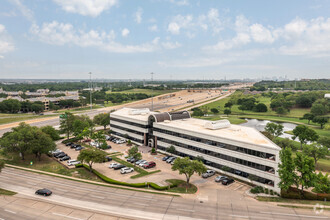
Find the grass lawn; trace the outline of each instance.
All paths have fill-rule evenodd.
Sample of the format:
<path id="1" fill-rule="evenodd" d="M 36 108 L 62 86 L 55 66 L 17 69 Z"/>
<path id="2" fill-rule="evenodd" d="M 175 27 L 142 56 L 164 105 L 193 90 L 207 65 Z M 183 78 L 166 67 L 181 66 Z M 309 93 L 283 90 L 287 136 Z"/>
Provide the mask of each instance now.
<path id="1" fill-rule="evenodd" d="M 153 94 L 153 96 L 156 96 L 168 93 L 176 92 L 178 90 L 153 90 L 153 91 L 150 89 L 141 89 L 135 88 L 137 89 L 132 89 L 118 92 L 114 92 L 108 91 L 105 93 L 123 93 L 127 94 L 134 93 L 142 93 L 146 94 L 150 96 Z"/>
<path id="2" fill-rule="evenodd" d="M 294 203 L 299 204 L 312 204 L 310 205 L 318 204 L 325 205 L 329 206 L 330 205 L 330 201 L 326 201 L 312 200 L 305 200 L 293 199 L 289 199 L 278 197 L 265 197 L 257 196 L 256 198 L 258 201 L 271 202 L 285 203 L 289 203 L 294 204 Z"/>
<path id="3" fill-rule="evenodd" d="M 8 190 L 2 189 L 0 187 L 0 195 L 11 196 L 16 194 L 18 193 L 14 192 Z"/>
<path id="4" fill-rule="evenodd" d="M 321 171 L 330 173 L 330 159 L 328 158 L 323 158 L 325 159 L 320 159 L 317 161 L 315 169 L 318 171 Z M 292 153 L 293 157 L 296 157 L 296 153 L 294 152 Z M 300 148 L 300 142 L 299 144 L 299 150 Z M 296 143 L 298 143 L 297 141 Z"/>
<path id="5" fill-rule="evenodd" d="M 41 115 L 24 114 L 10 114 L 10 116 L 0 116 L 0 124 L 4 124 L 16 122 L 29 120 L 34 119 L 42 118 L 53 117 L 57 115 Z"/>
<path id="6" fill-rule="evenodd" d="M 78 177 L 79 178 L 97 181 L 102 182 L 102 180 L 92 173 L 91 173 L 84 169 L 77 168 L 69 169 L 65 167 L 61 164 L 55 160 L 43 154 L 40 161 L 37 160 L 34 155 L 27 155 L 26 154 L 24 162 L 17 154 L 10 154 L 6 157 L 2 156 L 1 154 L 1 158 L 5 160 L 5 162 L 9 164 L 28 168 L 50 172 L 68 176 Z M 32 162 L 32 165 L 30 165 L 30 162 Z"/>
<path id="7" fill-rule="evenodd" d="M 187 193 L 192 194 L 197 192 L 197 187 L 195 185 L 191 184 L 187 187 L 186 181 L 181 180 L 177 179 L 168 179 L 166 181 L 172 184 L 176 184 L 179 186 L 171 188 L 165 191 L 168 191 L 166 192 L 183 193 Z"/>

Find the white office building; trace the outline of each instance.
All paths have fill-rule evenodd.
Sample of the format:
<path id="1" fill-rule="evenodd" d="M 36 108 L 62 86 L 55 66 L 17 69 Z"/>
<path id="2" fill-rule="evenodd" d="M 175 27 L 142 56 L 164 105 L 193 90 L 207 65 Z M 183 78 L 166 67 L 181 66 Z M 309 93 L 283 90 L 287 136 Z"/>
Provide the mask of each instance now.
<path id="1" fill-rule="evenodd" d="M 115 135 L 123 137 L 128 135 L 134 141 L 138 143 L 154 147 L 159 151 L 166 151 L 167 148 L 173 145 L 177 151 L 175 155 L 193 158 L 202 157 L 204 164 L 215 170 L 245 181 L 271 189 L 277 192 L 281 192 L 278 186 L 279 179 L 277 171 L 278 169 L 280 147 L 279 147 L 255 129 L 238 125 L 233 125 L 227 120 L 211 121 L 193 118 L 191 118 L 189 112 L 185 111 L 173 113 L 159 113 L 151 112 L 147 109 L 139 110 L 125 108 L 110 114 L 110 126 Z"/>

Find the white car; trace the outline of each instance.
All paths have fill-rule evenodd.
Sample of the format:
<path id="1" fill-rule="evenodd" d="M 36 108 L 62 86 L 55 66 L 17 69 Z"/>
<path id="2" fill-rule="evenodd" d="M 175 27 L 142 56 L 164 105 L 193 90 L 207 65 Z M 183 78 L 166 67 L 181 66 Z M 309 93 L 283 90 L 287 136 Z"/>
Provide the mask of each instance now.
<path id="1" fill-rule="evenodd" d="M 122 144 L 126 142 L 125 140 L 121 139 L 116 142 L 118 144 Z"/>
<path id="2" fill-rule="evenodd" d="M 136 165 L 140 165 L 139 164 L 147 162 L 146 160 L 139 160 L 135 162 Z"/>
<path id="3" fill-rule="evenodd" d="M 115 163 L 111 163 L 109 166 L 109 168 L 113 168 L 121 164 Z"/>
<path id="4" fill-rule="evenodd" d="M 49 151 L 49 153 L 53 154 L 56 153 L 63 152 L 61 151 L 63 150 L 57 149 L 53 151 Z"/>
<path id="5" fill-rule="evenodd" d="M 140 163 L 139 164 L 140 168 L 141 167 L 145 164 L 148 164 L 148 161 L 144 161 Z"/>
<path id="6" fill-rule="evenodd" d="M 134 169 L 130 167 L 124 167 L 126 168 L 121 168 L 120 174 L 121 173 L 122 174 L 129 173 L 134 171 Z"/>
<path id="7" fill-rule="evenodd" d="M 78 164 L 82 163 L 81 162 L 76 160 L 69 160 L 68 162 L 67 160 L 68 166 L 72 166 Z"/>

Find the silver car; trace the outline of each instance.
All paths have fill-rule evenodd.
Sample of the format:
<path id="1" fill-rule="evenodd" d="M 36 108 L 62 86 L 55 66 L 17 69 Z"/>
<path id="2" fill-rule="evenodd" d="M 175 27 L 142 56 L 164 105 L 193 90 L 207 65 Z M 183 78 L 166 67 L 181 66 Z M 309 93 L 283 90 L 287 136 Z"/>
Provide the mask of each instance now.
<path id="1" fill-rule="evenodd" d="M 215 182 L 223 182 L 221 181 L 225 179 L 229 177 L 223 176 L 218 176 L 215 178 Z"/>

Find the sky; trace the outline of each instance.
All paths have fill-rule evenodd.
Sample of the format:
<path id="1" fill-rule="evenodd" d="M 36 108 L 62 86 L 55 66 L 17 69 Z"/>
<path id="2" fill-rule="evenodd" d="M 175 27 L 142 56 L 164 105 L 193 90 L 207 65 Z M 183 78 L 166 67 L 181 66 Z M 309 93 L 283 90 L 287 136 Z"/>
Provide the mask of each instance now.
<path id="1" fill-rule="evenodd" d="M 127 0 L 0 0 L 0 78 L 41 79 L 89 79 L 89 71 L 95 79 L 149 79 L 152 71 L 155 79 L 168 79 L 172 80 L 193 79 L 215 80 L 228 79 L 287 77 L 288 79 L 313 78 L 330 78 L 330 0 L 278 0 L 274 1 L 254 0 L 143 0 L 137 1 Z"/>

